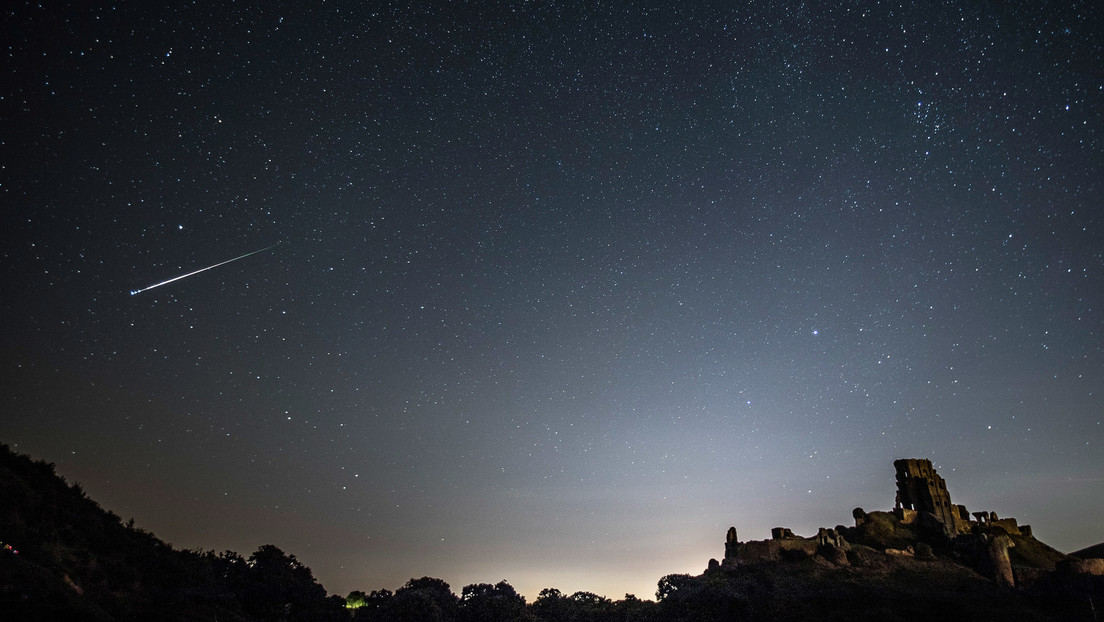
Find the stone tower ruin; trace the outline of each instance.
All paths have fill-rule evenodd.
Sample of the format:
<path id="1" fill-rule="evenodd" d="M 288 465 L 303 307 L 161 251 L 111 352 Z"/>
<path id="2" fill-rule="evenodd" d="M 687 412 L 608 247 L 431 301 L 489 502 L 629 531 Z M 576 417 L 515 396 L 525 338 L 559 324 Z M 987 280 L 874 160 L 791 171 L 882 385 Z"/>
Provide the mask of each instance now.
<path id="1" fill-rule="evenodd" d="M 957 506 L 952 504 L 945 480 L 939 476 L 928 459 L 901 459 L 895 461 L 897 489 L 897 499 L 896 508 L 899 510 L 929 513 L 939 519 L 953 533 L 961 533 L 969 530 L 969 516 L 964 506 Z"/>

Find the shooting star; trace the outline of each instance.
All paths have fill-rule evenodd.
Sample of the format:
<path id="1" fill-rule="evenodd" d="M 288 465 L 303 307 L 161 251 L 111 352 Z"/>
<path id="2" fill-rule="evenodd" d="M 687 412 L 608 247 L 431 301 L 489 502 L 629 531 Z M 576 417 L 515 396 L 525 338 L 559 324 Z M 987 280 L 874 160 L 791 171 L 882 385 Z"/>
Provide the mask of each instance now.
<path id="1" fill-rule="evenodd" d="M 142 292 L 162 286 L 194 275 L 247 257 L 273 248 L 279 244 L 275 244 L 270 246 L 244 254 L 240 256 L 185 274 L 139 289 L 130 291 L 130 295 L 135 295 Z"/>

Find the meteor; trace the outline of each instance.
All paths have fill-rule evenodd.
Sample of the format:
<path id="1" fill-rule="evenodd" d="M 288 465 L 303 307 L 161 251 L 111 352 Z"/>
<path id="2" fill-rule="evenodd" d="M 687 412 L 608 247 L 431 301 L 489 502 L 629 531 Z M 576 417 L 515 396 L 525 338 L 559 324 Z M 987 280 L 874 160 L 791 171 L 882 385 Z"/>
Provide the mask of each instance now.
<path id="1" fill-rule="evenodd" d="M 273 248 L 279 244 L 275 244 L 270 246 L 244 254 L 240 256 L 185 274 L 139 289 L 130 291 L 130 295 L 135 295 L 139 293 L 165 285 L 194 275 L 244 258 Z"/>

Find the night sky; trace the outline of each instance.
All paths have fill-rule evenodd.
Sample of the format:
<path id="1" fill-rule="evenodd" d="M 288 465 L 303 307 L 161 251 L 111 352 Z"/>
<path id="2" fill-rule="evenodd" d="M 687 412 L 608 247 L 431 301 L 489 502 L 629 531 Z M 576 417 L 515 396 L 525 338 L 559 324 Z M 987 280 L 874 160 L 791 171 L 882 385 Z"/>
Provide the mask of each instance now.
<path id="1" fill-rule="evenodd" d="M 957 502 L 1031 524 L 1038 538 L 1066 552 L 1104 541 L 1104 24 L 1099 3 L 438 2 L 186 3 L 44 3 L 6 4 L 0 98 L 0 443 L 50 462 L 105 507 L 179 547 L 250 552 L 269 542 L 304 561 L 331 593 L 396 587 L 425 574 L 461 586 L 505 579 L 531 599 L 544 587 L 650 598 L 663 574 L 702 571 L 734 524 L 743 540 L 767 538 L 773 525 L 811 536 L 817 526 L 852 525 L 851 510 L 892 508 L 895 458 L 931 458 Z M 235 258 L 230 263 L 133 295 L 129 292 Z"/>

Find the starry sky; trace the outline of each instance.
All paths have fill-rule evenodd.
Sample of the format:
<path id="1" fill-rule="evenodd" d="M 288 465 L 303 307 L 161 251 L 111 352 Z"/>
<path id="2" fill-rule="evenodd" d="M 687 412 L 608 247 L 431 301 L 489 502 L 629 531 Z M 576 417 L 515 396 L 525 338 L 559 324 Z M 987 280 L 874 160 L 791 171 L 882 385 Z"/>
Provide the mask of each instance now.
<path id="1" fill-rule="evenodd" d="M 809 536 L 818 526 L 851 525 L 851 508 L 891 509 L 896 457 L 931 458 L 957 502 L 1030 523 L 1041 540 L 1067 552 L 1100 542 L 1104 495 L 1104 20 L 1096 3 L 898 2 L 314 2 L 62 3 L 6 4 L 0 106 L 0 442 L 52 463 L 105 507 L 179 547 L 250 552 L 269 542 L 300 558 L 331 593 L 396 587 L 425 574 L 461 586 L 505 579 L 531 599 L 544 587 L 649 598 L 663 574 L 702 571 L 734 524 L 743 540 L 767 538 L 775 525 Z M 240 256 L 236 261 L 131 296 L 133 291 Z"/>

